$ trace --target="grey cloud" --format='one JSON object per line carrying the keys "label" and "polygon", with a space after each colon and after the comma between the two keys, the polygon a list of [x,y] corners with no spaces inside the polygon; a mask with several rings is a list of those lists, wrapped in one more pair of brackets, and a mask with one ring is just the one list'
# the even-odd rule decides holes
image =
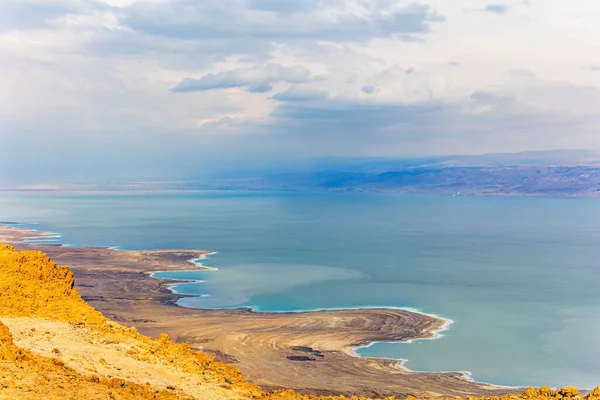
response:
{"label": "grey cloud", "polygon": [[[445,21],[444,17],[431,10],[428,5],[412,4],[384,11],[378,7],[378,2],[365,2],[367,14],[360,16],[345,9],[345,3],[340,1],[324,3],[331,9],[333,5],[338,16],[334,19],[326,18],[320,13],[309,12],[315,8],[315,1],[302,6],[266,0],[249,2],[252,8],[243,7],[239,1],[227,0],[217,2],[190,0],[178,0],[159,4],[137,3],[121,10],[121,21],[129,28],[140,33],[174,38],[191,39],[235,39],[251,37],[257,40],[282,41],[289,40],[314,39],[344,41],[363,41],[376,37],[396,36],[408,40],[417,40],[412,34],[420,34],[429,32],[429,23]],[[304,12],[288,12],[281,14],[282,10],[301,10]]]}
{"label": "grey cloud", "polygon": [[466,103],[466,108],[472,111],[477,111],[495,109],[502,109],[506,110],[514,108],[516,109],[517,104],[513,95],[508,93],[480,90],[472,93]]}
{"label": "grey cloud", "polygon": [[366,93],[367,94],[372,94],[374,93],[378,90],[377,86],[373,85],[367,85],[361,88],[362,92]]}
{"label": "grey cloud", "polygon": [[271,84],[279,82],[298,83],[308,82],[311,78],[310,70],[300,66],[285,67],[278,64],[268,64],[264,66],[257,66],[249,68],[240,68],[229,71],[207,74],[199,79],[185,78],[171,90],[174,92],[180,92],[203,91],[214,89],[221,89],[239,87],[245,87],[252,92],[266,92],[271,90]]}
{"label": "grey cloud", "polygon": [[[430,144],[455,139],[459,146],[470,146],[473,151],[482,151],[471,135],[483,135],[496,142],[492,145],[502,146],[508,135],[517,135],[512,138],[521,146],[552,141],[558,148],[566,142],[575,141],[576,135],[582,144],[596,136],[596,127],[600,120],[596,112],[600,103],[600,90],[592,86],[554,85],[532,82],[524,86],[520,86],[514,91],[485,89],[472,92],[466,99],[449,102],[434,101],[411,104],[391,104],[356,101],[345,101],[332,98],[309,102],[283,102],[270,113],[276,122],[271,128],[279,132],[294,133],[303,138],[309,133],[318,136],[333,135],[340,140],[355,141],[356,146],[366,145],[371,140],[402,143],[406,140],[415,140]],[[557,112],[562,104],[540,103],[543,98],[563,98],[568,104],[577,104],[573,112]],[[574,136],[565,137],[564,131],[577,132]]]}
{"label": "grey cloud", "polygon": [[[283,103],[274,109],[271,116],[285,120],[299,121],[310,124],[315,122],[343,126],[363,127],[373,125],[384,127],[399,121],[419,121],[424,116],[432,113],[441,111],[442,107],[436,103],[430,103],[410,105],[388,104],[373,104],[334,100],[328,100],[308,103]],[[339,132],[343,134],[344,130]]]}
{"label": "grey cloud", "polygon": [[596,72],[600,72],[600,66],[598,65],[592,65],[594,66],[590,66],[586,68],[590,70],[591,71]]}
{"label": "grey cloud", "polygon": [[485,6],[484,11],[492,13],[500,14],[504,14],[508,12],[510,10],[509,9],[508,5],[504,4],[489,4]]}
{"label": "grey cloud", "polygon": [[310,101],[319,100],[325,99],[328,95],[327,91],[300,89],[296,88],[292,88],[288,90],[274,95],[273,99],[284,102]]}
{"label": "grey cloud", "polygon": [[294,2],[290,0],[223,0],[218,2],[205,0],[174,0],[167,2],[137,2],[126,7],[109,9],[123,29],[116,30],[98,27],[93,34],[87,36],[81,50],[99,56],[123,55],[129,57],[136,55],[147,56],[172,69],[206,68],[233,55],[243,56],[243,61],[251,64],[268,62],[276,45],[292,46],[300,52],[313,55],[329,42],[356,42],[363,43],[376,37],[392,37],[405,41],[423,43],[431,24],[446,20],[427,5],[413,4],[398,6],[401,0],[359,0],[364,12],[359,15],[348,8],[346,0],[310,0]]}
{"label": "grey cloud", "polygon": [[106,30],[99,29],[91,42],[93,50],[106,54],[121,54],[144,53],[153,54],[157,52],[164,54],[187,54],[191,56],[198,55],[203,58],[207,54],[224,57],[233,53],[239,54],[246,53],[254,54],[268,51],[271,47],[269,43],[259,42],[250,38],[241,38],[236,40],[220,39],[185,41],[178,41],[171,38],[142,35],[133,32]]}
{"label": "grey cloud", "polygon": [[550,110],[538,109],[520,103],[509,93],[486,91],[475,91],[466,101],[473,105],[465,107],[464,101],[448,103],[440,102],[426,102],[414,104],[380,104],[332,99],[301,102],[283,102],[271,112],[273,123],[249,128],[254,132],[274,133],[280,147],[285,143],[298,151],[313,152],[315,148],[337,155],[365,154],[375,150],[380,156],[386,151],[431,153],[432,147],[439,146],[449,152],[463,151],[483,152],[511,144],[513,150],[541,143],[546,143],[551,140],[558,144],[563,138],[565,130],[577,131],[584,142],[590,133],[587,127],[599,122],[600,118],[592,114],[568,115],[559,114]]}
{"label": "grey cloud", "polygon": [[98,30],[86,43],[82,51],[86,51],[95,56],[106,57],[137,56],[146,57],[158,62],[170,69],[205,69],[217,62],[225,60],[233,54],[246,56],[245,60],[254,63],[264,63],[270,61],[269,53],[272,47],[270,42],[256,40],[252,38],[201,40],[173,40],[173,38],[144,35],[132,32],[105,30]]}
{"label": "grey cloud", "polygon": [[7,0],[0,3],[0,31],[20,30],[44,28],[50,26],[54,20],[68,14],[79,13],[95,9],[106,8],[106,7],[94,1],[84,2],[76,0]]}
{"label": "grey cloud", "polygon": [[319,6],[319,0],[304,0],[300,1],[296,0],[249,0],[249,8],[252,9],[266,11],[271,11],[283,14],[287,13],[308,12],[313,10]]}
{"label": "grey cloud", "polygon": [[271,91],[272,89],[272,85],[268,83],[258,83],[260,84],[250,85],[248,87],[248,91],[252,93],[266,93]]}

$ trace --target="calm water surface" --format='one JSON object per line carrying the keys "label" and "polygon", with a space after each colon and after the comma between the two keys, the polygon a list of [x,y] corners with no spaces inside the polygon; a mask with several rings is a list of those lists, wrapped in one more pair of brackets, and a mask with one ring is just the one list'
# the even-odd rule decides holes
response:
{"label": "calm water surface", "polygon": [[118,246],[125,249],[187,248],[218,251],[202,262],[220,270],[212,272],[171,272],[162,276],[205,281],[176,286],[178,292],[209,295],[183,300],[189,307],[228,307],[251,306],[259,310],[276,311],[373,306],[411,307],[452,319],[454,323],[442,339],[404,344],[379,343],[359,350],[361,355],[407,359],[408,368],[426,371],[471,371],[475,379],[505,385],[577,385],[588,388],[600,384],[600,201],[594,200],[375,195],[371,194],[316,194],[213,192],[126,192],[86,193],[0,192],[0,219],[39,224],[35,228],[63,233],[59,241],[73,245]]}

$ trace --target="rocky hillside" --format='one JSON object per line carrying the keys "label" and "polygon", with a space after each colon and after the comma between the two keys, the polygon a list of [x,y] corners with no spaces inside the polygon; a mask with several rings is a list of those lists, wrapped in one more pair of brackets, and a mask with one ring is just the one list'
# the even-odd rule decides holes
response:
{"label": "rocky hillside", "polygon": [[[266,393],[258,387],[246,382],[238,369],[192,349],[188,345],[174,343],[165,333],[155,339],[139,334],[134,327],[128,328],[111,321],[82,300],[74,287],[74,277],[68,267],[59,267],[44,254],[37,251],[16,252],[13,247],[0,244],[0,399],[216,399],[306,399],[318,399],[288,391]],[[547,388],[536,390],[532,388],[519,396],[506,396],[507,400],[527,399],[582,398],[574,388],[566,388],[553,392]],[[591,400],[600,400],[600,387],[586,397]],[[321,397],[321,399],[346,399],[341,397]]]}

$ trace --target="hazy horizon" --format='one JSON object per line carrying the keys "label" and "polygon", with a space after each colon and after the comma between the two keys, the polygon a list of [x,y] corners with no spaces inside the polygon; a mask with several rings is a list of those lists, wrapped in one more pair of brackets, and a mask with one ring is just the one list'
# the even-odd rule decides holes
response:
{"label": "hazy horizon", "polygon": [[336,0],[332,1],[248,0],[202,1],[182,0],[6,0],[0,7],[0,167],[5,172],[2,181],[31,183],[203,177],[250,169],[297,167],[323,157],[384,158],[499,153],[539,150],[600,148],[600,61],[597,42],[600,28],[593,17],[600,4],[591,0],[581,0],[575,5],[555,0],[503,0],[484,2],[473,0]]}
{"label": "hazy horizon", "polygon": [[87,185],[178,182],[212,182],[264,177],[285,174],[312,173],[327,171],[349,172],[374,171],[393,171],[413,167],[440,166],[508,166],[547,165],[585,165],[596,166],[600,164],[600,151],[576,149],[566,150],[529,151],[513,153],[462,154],[444,155],[427,155],[408,157],[320,157],[314,158],[247,160],[230,163],[222,162],[210,169],[198,172],[194,170],[182,172],[170,169],[149,169],[141,174],[135,170],[133,174],[106,174],[102,175],[90,174],[80,170],[84,174],[76,175],[65,174],[56,176],[53,172],[43,171],[27,179],[10,175],[0,177],[0,189],[46,187],[76,185]]}

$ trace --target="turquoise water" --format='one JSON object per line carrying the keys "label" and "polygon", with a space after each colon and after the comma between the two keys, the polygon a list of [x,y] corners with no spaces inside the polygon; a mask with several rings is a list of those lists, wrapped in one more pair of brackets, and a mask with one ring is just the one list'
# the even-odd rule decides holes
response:
{"label": "turquoise water", "polygon": [[183,300],[184,305],[192,307],[231,307],[250,306],[262,311],[276,311],[373,306],[411,307],[452,319],[454,323],[442,339],[404,344],[382,343],[358,350],[361,355],[407,359],[408,368],[427,371],[471,371],[475,379],[498,384],[512,385],[573,384],[588,388],[600,384],[600,202],[593,200],[514,198],[478,198],[360,194],[320,194],[239,192],[21,193],[0,191],[0,219],[37,223],[37,229],[59,232],[64,236],[53,240],[74,245],[118,246],[124,249],[185,248],[217,251],[201,262],[219,271],[172,272],[162,276],[205,281],[176,285],[179,292],[206,295]]}

